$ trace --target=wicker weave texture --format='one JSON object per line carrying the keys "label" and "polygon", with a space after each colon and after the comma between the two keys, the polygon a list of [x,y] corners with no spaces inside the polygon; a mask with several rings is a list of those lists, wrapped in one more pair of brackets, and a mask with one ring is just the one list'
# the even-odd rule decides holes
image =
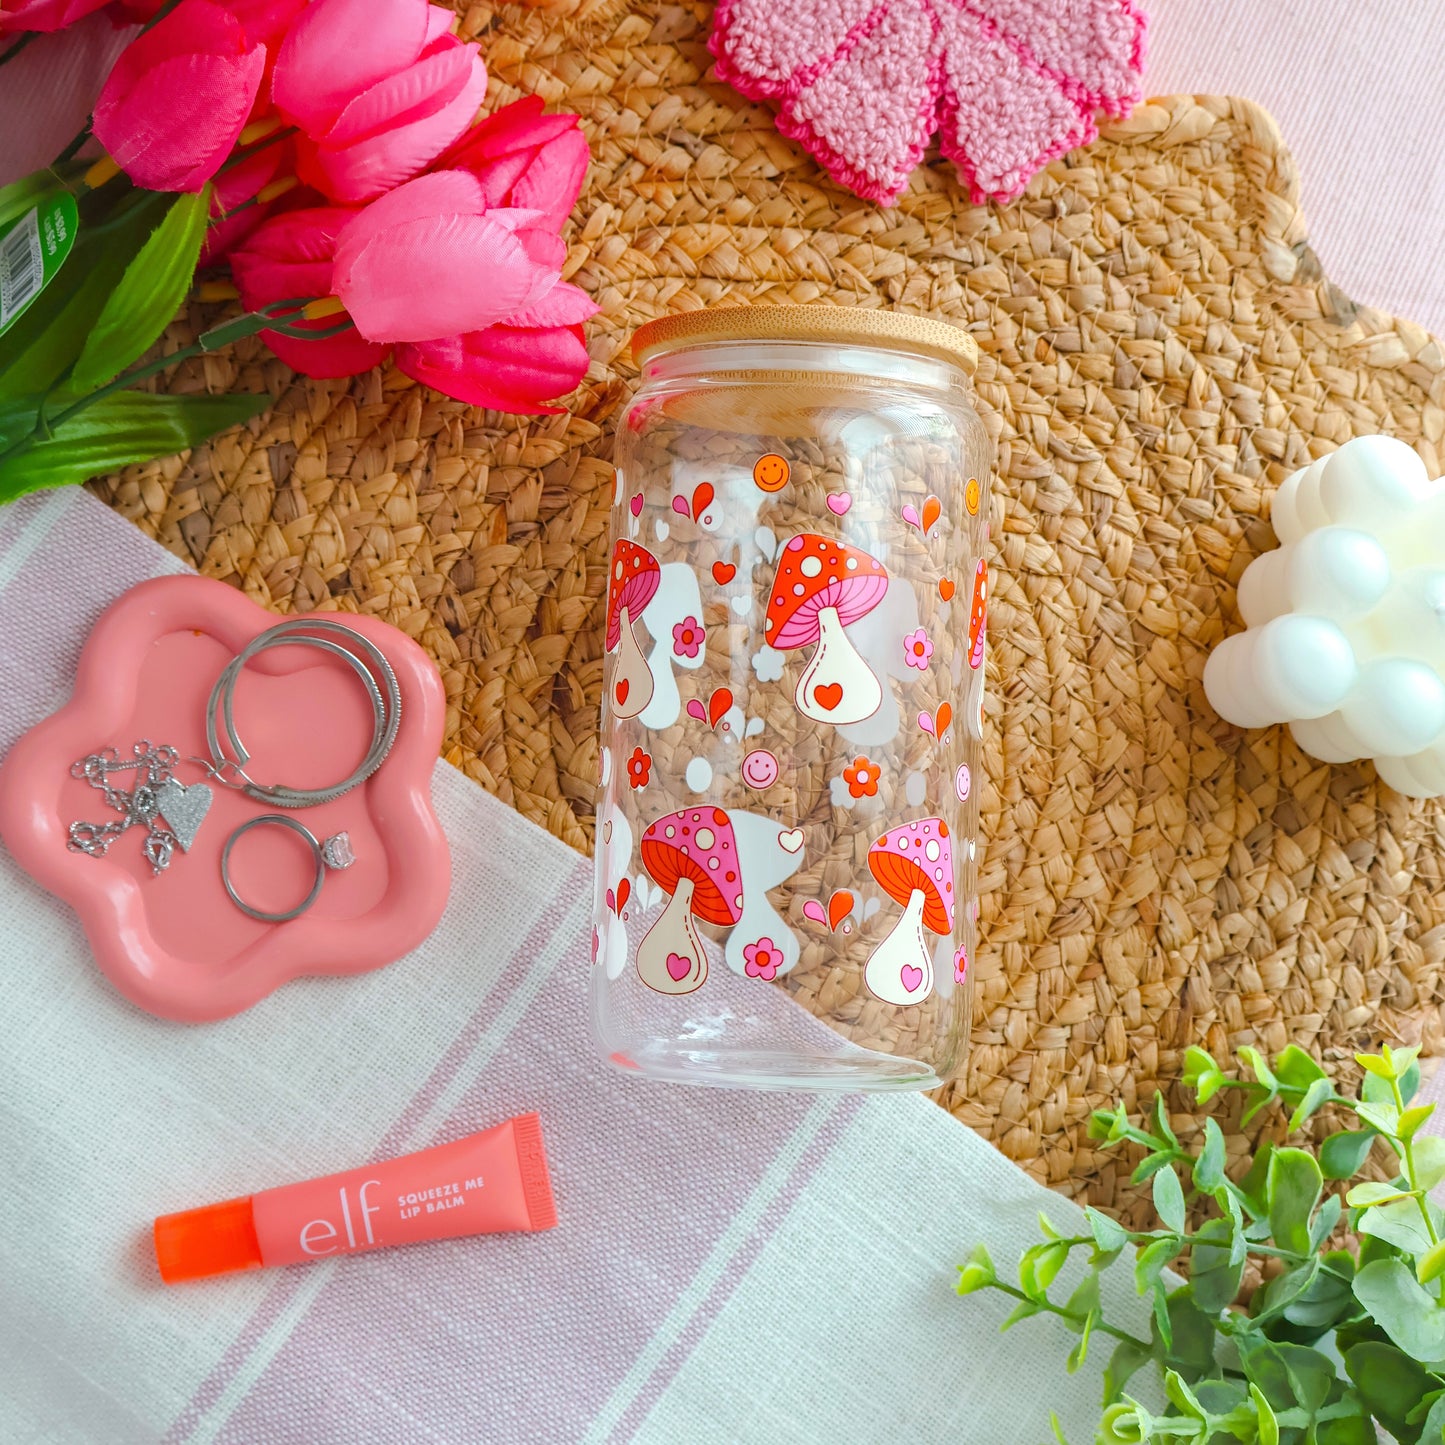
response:
{"label": "wicker weave texture", "polygon": [[[590,330],[593,368],[568,417],[525,421],[472,412],[384,370],[343,384],[296,380],[254,345],[180,370],[174,389],[270,387],[278,401],[267,417],[187,458],[137,467],[95,485],[103,497],[178,554],[281,612],[323,606],[382,614],[431,650],[448,686],[447,758],[574,847],[590,847],[611,422],[635,374],[626,347],[637,325],[671,311],[728,301],[887,306],[952,320],[970,329],[982,352],[974,385],[997,443],[981,931],[972,1064],[943,1102],[1042,1179],[1105,1204],[1124,1199],[1123,1175],[1083,1137],[1088,1111],[1118,1094],[1133,1102],[1176,1075],[1182,1047],[1299,1044],[1334,1059],[1375,1038],[1442,1043],[1441,977],[1445,946],[1441,807],[1405,801],[1377,784],[1370,766],[1324,767],[1303,756],[1280,729],[1243,736],[1214,717],[1199,682],[1208,648],[1238,623],[1233,585],[1249,559],[1272,544],[1268,498],[1284,474],[1360,432],[1391,431],[1418,448],[1435,475],[1445,470],[1445,353],[1416,325],[1355,308],[1327,283],[1306,243],[1294,165],[1267,114],[1236,99],[1176,97],[1146,105],[1089,149],[1054,162],[1016,205],[973,209],[944,164],[921,170],[897,209],[884,211],[837,190],[753,107],[707,79],[706,5],[644,4],[624,15],[605,2],[564,13],[466,7],[461,28],[484,39],[497,103],[528,89],[584,116],[596,161],[572,228],[569,272],[604,308]],[[170,333],[178,343],[206,319],[199,308]]]}

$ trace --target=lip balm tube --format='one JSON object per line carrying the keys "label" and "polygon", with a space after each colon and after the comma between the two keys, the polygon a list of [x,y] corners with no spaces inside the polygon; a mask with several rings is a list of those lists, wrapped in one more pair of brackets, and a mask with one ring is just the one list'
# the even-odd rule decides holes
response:
{"label": "lip balm tube", "polygon": [[532,1112],[450,1143],[362,1167],[155,1219],[155,1249],[161,1277],[169,1284],[245,1269],[303,1263],[380,1248],[486,1233],[540,1231],[554,1227],[557,1219],[538,1116]]}

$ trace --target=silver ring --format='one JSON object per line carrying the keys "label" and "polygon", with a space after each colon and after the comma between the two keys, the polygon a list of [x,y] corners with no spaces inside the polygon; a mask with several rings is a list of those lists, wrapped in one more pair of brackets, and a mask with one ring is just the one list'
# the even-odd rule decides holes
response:
{"label": "silver ring", "polygon": [[[268,923],[284,923],[297,918],[312,906],[321,892],[328,869],[348,868],[355,861],[346,832],[338,833],[322,842],[307,828],[292,816],[269,814],[252,818],[238,827],[228,838],[221,856],[221,877],[228,895],[235,906],[253,919]],[[281,912],[270,912],[259,909],[248,903],[240,896],[230,876],[230,856],[237,841],[249,831],[263,825],[279,826],[292,830],[308,844],[313,856],[315,875],[310,891],[301,902],[289,910]]]}
{"label": "silver ring", "polygon": [[[363,783],[379,769],[395,742],[401,719],[401,696],[396,674],[382,651],[353,628],[323,619],[299,619],[282,622],[258,635],[220,672],[207,703],[206,734],[211,760],[197,759],[217,783],[241,790],[261,802],[292,809],[310,807],[333,801]],[[312,646],[345,660],[361,680],[373,713],[373,742],[358,767],[340,782],[318,788],[300,788],[282,783],[260,784],[245,771],[251,756],[239,737],[234,714],[234,688],[241,672],[250,660],[272,646]],[[219,708],[231,754],[222,745],[216,721]],[[346,645],[316,633],[340,634]],[[241,780],[235,782],[225,776],[228,770]]]}

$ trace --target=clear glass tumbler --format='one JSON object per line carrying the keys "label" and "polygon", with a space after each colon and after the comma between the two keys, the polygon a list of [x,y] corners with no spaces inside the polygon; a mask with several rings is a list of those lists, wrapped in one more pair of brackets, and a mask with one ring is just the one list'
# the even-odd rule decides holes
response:
{"label": "clear glass tumbler", "polygon": [[758,1087],[929,1088],[955,1072],[965,1054],[976,923],[976,767],[984,682],[988,440],[969,398],[976,348],[967,333],[944,323],[888,312],[803,306],[720,309],[669,317],[641,328],[633,343],[643,382],[618,428],[607,607],[592,991],[594,1030],[614,1063],[661,1079]]}

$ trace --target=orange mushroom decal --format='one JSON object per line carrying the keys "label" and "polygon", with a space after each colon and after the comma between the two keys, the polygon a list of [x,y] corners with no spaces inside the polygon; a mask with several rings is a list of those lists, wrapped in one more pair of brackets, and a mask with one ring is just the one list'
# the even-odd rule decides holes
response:
{"label": "orange mushroom decal", "polygon": [[640,943],[635,964],[643,984],[657,992],[676,995],[689,993],[701,987],[708,975],[708,957],[694,920],[699,919],[722,927],[737,924],[743,908],[743,889],[735,832],[729,815],[722,809],[708,806],[681,810],[658,819],[647,828],[641,840],[641,859],[651,879],[672,898]]}
{"label": "orange mushroom decal", "polygon": [[617,655],[612,676],[610,698],[614,715],[621,720],[635,717],[645,709],[653,696],[654,678],[633,629],[636,622],[658,591],[661,581],[661,568],[653,553],[626,539],[617,541],[613,551],[609,582],[606,636],[606,651]]}
{"label": "orange mushroom decal", "polygon": [[987,570],[986,562],[981,558],[977,565],[970,613],[968,658],[970,667],[976,670],[982,665],[985,645]]}
{"label": "orange mushroom decal", "polygon": [[872,717],[882,703],[882,685],[846,635],[844,628],[866,615],[884,599],[890,579],[880,561],[857,548],[817,534],[805,533],[794,536],[782,550],[771,591],[765,624],[766,641],[774,650],[785,651],[817,645],[794,694],[798,711],[813,721],[843,727]]}
{"label": "orange mushroom decal", "polygon": [[954,878],[950,832],[941,818],[927,818],[891,829],[871,846],[868,858],[870,872],[891,899],[905,907],[901,918],[865,964],[864,982],[873,994],[885,1002],[901,1006],[921,1003],[934,991],[933,955],[925,937],[925,930],[938,935],[951,934],[954,922]]}

